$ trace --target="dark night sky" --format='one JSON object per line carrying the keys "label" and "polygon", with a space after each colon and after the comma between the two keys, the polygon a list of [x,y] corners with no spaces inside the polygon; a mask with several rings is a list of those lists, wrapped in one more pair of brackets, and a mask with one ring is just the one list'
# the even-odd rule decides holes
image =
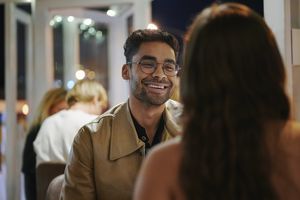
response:
{"label": "dark night sky", "polygon": [[186,30],[191,23],[196,14],[204,8],[210,5],[215,2],[236,2],[244,4],[248,6],[263,16],[263,0],[153,0],[152,3],[152,17],[154,22],[162,29],[167,30],[176,34],[183,35]]}
{"label": "dark night sky", "polygon": [[[235,2],[244,4],[248,6],[263,16],[263,0],[152,0],[152,21],[159,26],[160,29],[168,31],[174,34],[178,38],[181,45],[181,52],[183,45],[182,39],[189,26],[194,18],[200,11],[209,6],[213,3]],[[181,57],[180,55],[178,62],[182,63]]]}
{"label": "dark night sky", "polygon": [[[230,2],[227,0],[166,0],[152,0],[152,16],[153,20],[161,29],[169,31],[179,37],[182,37],[195,16],[199,11],[215,2]],[[0,99],[4,99],[4,79],[5,77],[4,64],[4,8],[3,3],[0,7],[0,45],[0,63]],[[247,5],[256,11],[263,16],[263,0],[231,0],[231,2],[238,2]]]}

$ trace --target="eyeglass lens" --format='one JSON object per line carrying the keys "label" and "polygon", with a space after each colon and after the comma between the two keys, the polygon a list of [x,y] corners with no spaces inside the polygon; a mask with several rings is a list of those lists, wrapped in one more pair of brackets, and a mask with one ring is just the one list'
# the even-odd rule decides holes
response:
{"label": "eyeglass lens", "polygon": [[[153,73],[156,69],[158,65],[162,63],[157,63],[155,60],[148,60],[144,59],[146,60],[141,60],[139,63],[140,66],[142,71],[145,73],[149,74]],[[175,76],[177,74],[178,70],[177,65],[175,63],[169,62],[164,62],[162,67],[165,74],[169,76]]]}

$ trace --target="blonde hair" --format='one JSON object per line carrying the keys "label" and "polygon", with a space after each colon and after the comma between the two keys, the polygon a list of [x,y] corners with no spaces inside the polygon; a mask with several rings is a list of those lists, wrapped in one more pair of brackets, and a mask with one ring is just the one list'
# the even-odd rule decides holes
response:
{"label": "blonde hair", "polygon": [[50,90],[46,92],[41,101],[36,111],[35,117],[34,118],[31,124],[30,128],[31,128],[42,123],[49,115],[50,117],[50,112],[51,108],[52,108],[59,103],[65,100],[65,99],[67,92],[64,88],[53,88],[55,89],[50,89]]}
{"label": "blonde hair", "polygon": [[77,82],[75,84],[71,90],[67,93],[66,100],[70,108],[73,105],[77,102],[91,102],[96,97],[98,97],[98,99],[101,103],[104,109],[105,107],[106,109],[108,102],[107,95],[106,91],[103,86],[99,83],[93,80],[84,79]]}

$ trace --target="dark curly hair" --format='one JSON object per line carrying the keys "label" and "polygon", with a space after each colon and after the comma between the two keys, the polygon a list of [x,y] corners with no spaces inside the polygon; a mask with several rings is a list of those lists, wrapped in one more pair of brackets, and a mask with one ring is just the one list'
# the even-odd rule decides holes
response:
{"label": "dark curly hair", "polygon": [[[271,181],[271,173],[272,157],[268,144],[269,134],[276,138],[280,132],[283,124],[288,120],[290,112],[289,101],[284,90],[285,80],[285,74],[283,62],[273,35],[262,18],[246,6],[232,3],[211,6],[204,10],[194,21],[187,36],[187,43],[185,51],[184,69],[182,73],[181,88],[182,99],[184,106],[183,158],[179,174],[179,180],[187,199],[192,200],[200,199],[207,200],[254,200],[273,200],[278,198]],[[271,133],[267,128],[271,124],[275,124],[277,131]]]}
{"label": "dark curly hair", "polygon": [[167,43],[174,51],[177,59],[179,51],[179,43],[175,36],[165,31],[159,30],[144,29],[140,29],[135,31],[134,31],[127,39],[124,45],[124,54],[126,58],[126,62],[131,62],[132,58],[137,52],[141,44],[145,42],[155,42],[157,41]]}

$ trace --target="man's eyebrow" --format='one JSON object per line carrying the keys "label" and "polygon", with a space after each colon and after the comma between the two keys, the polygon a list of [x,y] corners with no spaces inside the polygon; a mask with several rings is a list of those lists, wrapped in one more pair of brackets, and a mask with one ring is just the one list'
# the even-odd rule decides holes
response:
{"label": "man's eyebrow", "polygon": [[[147,55],[145,55],[141,57],[141,60],[146,59],[157,60],[157,58],[153,56]],[[165,62],[176,63],[176,61],[172,59],[168,59],[168,58],[163,61]]]}
{"label": "man's eyebrow", "polygon": [[176,63],[176,61],[172,59],[165,59],[164,62]]}
{"label": "man's eyebrow", "polygon": [[156,57],[147,55],[145,55],[141,57],[141,60],[146,59],[156,60]]}

